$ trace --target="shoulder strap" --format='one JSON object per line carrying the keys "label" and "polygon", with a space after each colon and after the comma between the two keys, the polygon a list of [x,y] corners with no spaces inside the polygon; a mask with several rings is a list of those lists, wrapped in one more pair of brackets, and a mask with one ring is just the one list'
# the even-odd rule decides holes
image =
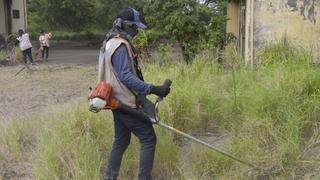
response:
{"label": "shoulder strap", "polygon": [[120,36],[120,34],[116,34],[118,35],[114,36],[114,38],[120,41],[120,42],[125,44],[129,52],[129,56],[133,59],[137,56],[134,52],[131,44],[125,39]]}
{"label": "shoulder strap", "polygon": [[[127,40],[123,38],[119,35],[117,35],[107,41],[104,47],[104,50],[108,48],[109,53],[112,55],[121,44],[125,44],[129,52],[129,55],[132,61],[132,67],[134,71],[132,72],[137,75],[137,73],[134,67],[134,59],[136,55],[135,55],[131,45]],[[133,90],[128,88],[128,90],[130,90],[133,95],[137,97],[138,93]]]}

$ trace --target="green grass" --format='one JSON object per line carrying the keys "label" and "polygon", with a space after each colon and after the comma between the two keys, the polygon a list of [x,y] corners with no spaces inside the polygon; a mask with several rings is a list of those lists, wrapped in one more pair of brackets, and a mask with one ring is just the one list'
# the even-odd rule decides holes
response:
{"label": "green grass", "polygon": [[[319,134],[320,100],[320,72],[318,68],[309,65],[309,56],[307,52],[294,50],[286,43],[280,43],[268,46],[259,53],[259,58],[267,61],[257,65],[253,70],[234,62],[225,67],[215,63],[216,56],[205,54],[197,57],[191,65],[171,62],[160,64],[156,62],[145,67],[145,81],[161,84],[165,78],[170,78],[173,82],[170,95],[166,98],[160,108],[162,121],[186,132],[213,132],[228,135],[220,147],[224,150],[230,152],[238,157],[263,167],[273,167],[272,171],[267,174],[262,174],[199,145],[195,144],[180,146],[187,141],[167,131],[156,126],[158,141],[153,174],[157,178],[174,179],[243,179],[271,178],[300,177],[311,172],[319,162],[319,156],[310,157],[310,152],[320,140]],[[111,113],[106,111],[94,114],[87,110],[86,103],[81,101],[76,105],[72,105],[58,110],[49,115],[38,116],[29,121],[14,120],[9,122],[1,122],[0,131],[0,143],[18,162],[26,154],[30,155],[28,160],[32,163],[34,177],[38,179],[100,179],[112,143],[113,131],[113,125]],[[135,137],[124,156],[120,174],[122,179],[130,179],[137,177],[139,144]],[[298,169],[302,167],[306,168],[302,174]],[[188,165],[184,164],[187,155]]]}
{"label": "green grass", "polygon": [[9,50],[3,49],[0,51],[0,61],[7,60],[11,60],[9,61],[16,62],[21,61],[22,57],[22,53],[18,47],[15,47],[13,51],[11,52],[7,51]]}

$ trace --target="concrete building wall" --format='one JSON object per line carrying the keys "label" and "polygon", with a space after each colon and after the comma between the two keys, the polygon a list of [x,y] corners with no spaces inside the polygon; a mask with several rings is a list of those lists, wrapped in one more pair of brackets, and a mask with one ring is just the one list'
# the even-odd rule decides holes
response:
{"label": "concrete building wall", "polygon": [[314,53],[314,59],[319,61],[320,53],[320,23],[319,19],[320,7],[320,2],[313,0],[255,0],[254,9],[254,47],[259,48],[263,46],[268,42],[272,42],[277,40],[285,36],[298,47],[307,49],[308,50],[312,49]]}
{"label": "concrete building wall", "polygon": [[[12,12],[12,32],[16,32],[20,29],[26,30],[26,12],[25,14],[26,8],[26,0],[13,0],[12,3],[11,14]],[[15,17],[14,13],[18,13],[19,14],[19,18]]]}
{"label": "concrete building wall", "polygon": [[0,0],[0,34],[6,34],[6,21],[5,17],[6,19],[5,13],[4,4],[2,0]]}
{"label": "concrete building wall", "polygon": [[239,36],[239,15],[240,13],[239,8],[239,4],[236,2],[231,2],[228,4],[227,11],[227,19],[228,17],[227,25],[227,32],[229,33],[233,33],[237,38],[238,40]]}

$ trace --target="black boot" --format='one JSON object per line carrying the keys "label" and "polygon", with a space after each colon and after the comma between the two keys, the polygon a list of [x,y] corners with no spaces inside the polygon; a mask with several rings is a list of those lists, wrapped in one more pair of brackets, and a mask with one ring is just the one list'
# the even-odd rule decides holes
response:
{"label": "black boot", "polygon": [[104,180],[117,180],[118,173],[113,173],[112,170],[108,170],[108,168],[105,172]]}

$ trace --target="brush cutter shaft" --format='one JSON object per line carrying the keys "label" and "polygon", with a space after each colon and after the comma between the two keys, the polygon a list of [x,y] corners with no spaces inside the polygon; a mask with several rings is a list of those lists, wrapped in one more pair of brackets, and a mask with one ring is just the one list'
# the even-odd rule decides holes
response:
{"label": "brush cutter shaft", "polygon": [[[199,143],[221,154],[230,158],[243,164],[247,165],[251,167],[256,168],[254,165],[248,162],[242,160],[238,158],[233,155],[223,151],[205,142],[190,135],[183,132],[168,125],[161,122],[158,114],[158,110],[159,106],[163,99],[162,97],[158,97],[154,105],[155,111],[154,111],[155,113],[154,118],[155,116],[155,120],[152,120],[150,119],[151,122],[156,124],[159,125],[159,126],[174,132],[183,136],[189,139]],[[165,83],[166,84],[170,87],[171,86],[171,82],[170,80],[166,80]]]}
{"label": "brush cutter shaft", "polygon": [[203,141],[192,136],[181,131],[163,123],[159,121],[157,124],[161,127],[162,127],[169,130],[181,135],[189,139],[199,143],[221,154],[239,162],[243,164],[245,164],[249,166],[254,168],[255,166],[252,164],[244,161],[232,155],[217,148]]}
{"label": "brush cutter shaft", "polygon": [[[199,143],[219,153],[232,159],[241,163],[249,166],[253,168],[257,168],[254,165],[248,162],[242,160],[238,158],[233,155],[223,151],[203,141],[192,136],[170,126],[161,122],[158,113],[158,109],[160,104],[163,99],[163,98],[160,97],[156,100],[155,105],[155,122],[152,122],[164,128],[174,132],[183,136],[189,139]],[[170,83],[171,86],[171,82],[167,82]]]}

